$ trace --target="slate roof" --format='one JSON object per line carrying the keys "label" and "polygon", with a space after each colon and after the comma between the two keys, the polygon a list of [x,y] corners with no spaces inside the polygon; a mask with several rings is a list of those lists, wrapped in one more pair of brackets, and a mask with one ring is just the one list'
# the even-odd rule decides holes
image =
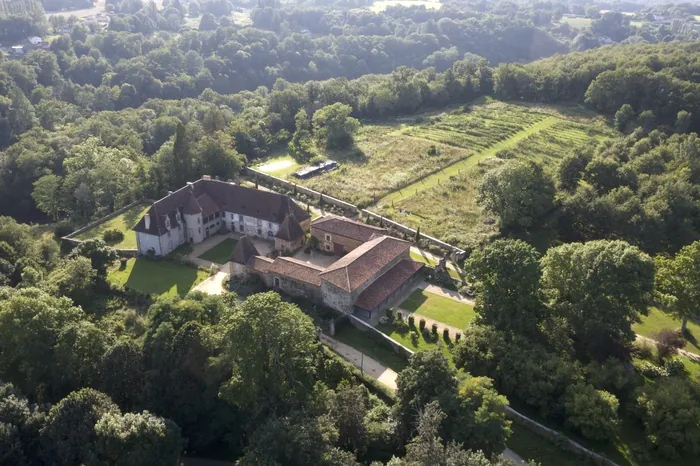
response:
{"label": "slate roof", "polygon": [[372,226],[343,217],[332,215],[326,215],[311,222],[311,228],[319,230],[329,234],[341,236],[361,242],[367,242],[371,239],[373,235],[383,235],[387,233],[387,229]]}
{"label": "slate roof", "polygon": [[404,283],[420,270],[425,265],[409,259],[404,259],[399,262],[375,281],[361,293],[355,303],[355,305],[363,309],[370,311],[374,310],[378,306]]}
{"label": "slate roof", "polygon": [[321,283],[320,273],[325,269],[290,257],[280,256],[273,261],[268,270],[269,273],[275,273],[281,276],[308,283],[319,287]]}
{"label": "slate roof", "polygon": [[294,214],[290,214],[285,218],[280,227],[275,237],[285,241],[293,241],[299,239],[305,235],[304,231],[297,220]]}
{"label": "slate roof", "polygon": [[190,183],[169,195],[153,203],[148,212],[150,216],[150,225],[148,230],[145,225],[145,219],[141,218],[133,229],[135,231],[161,236],[166,233],[165,216],[170,216],[172,225],[178,225],[175,214],[178,210],[184,213],[201,213],[206,216],[220,209],[225,211],[261,219],[261,220],[281,224],[289,214],[293,214],[298,222],[302,222],[310,218],[308,213],[291,200],[288,196],[272,192],[243,187],[222,181],[203,178]]}
{"label": "slate roof", "polygon": [[259,253],[250,239],[247,235],[243,235],[245,236],[240,237],[235,245],[230,258],[230,261],[243,265],[246,265],[252,257],[259,256]]}
{"label": "slate roof", "polygon": [[321,278],[346,291],[351,292],[359,287],[372,277],[383,266],[405,253],[410,247],[410,243],[406,241],[387,236],[377,236],[352,251],[327,268],[320,274]]}

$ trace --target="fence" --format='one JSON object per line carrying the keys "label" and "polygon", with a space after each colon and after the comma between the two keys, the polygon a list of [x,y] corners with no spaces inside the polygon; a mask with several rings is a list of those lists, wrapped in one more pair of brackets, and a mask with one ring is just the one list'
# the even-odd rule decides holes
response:
{"label": "fence", "polygon": [[[618,466],[616,463],[585,447],[564,435],[554,430],[547,427],[507,406],[506,413],[510,419],[552,442],[561,448],[566,449],[576,454],[586,457],[598,465],[611,466]],[[414,352],[355,316],[349,315],[349,322],[358,329],[367,332],[372,339],[391,348],[398,354],[408,359]]]}
{"label": "fence", "polygon": [[[319,200],[323,199],[323,202],[334,205],[357,214],[361,213],[366,216],[382,222],[383,224],[412,237],[416,237],[416,230],[388,219],[380,215],[364,209],[361,209],[356,206],[346,202],[319,192],[274,176],[264,173],[246,166],[245,171],[247,175],[254,177],[260,182],[265,182],[271,185],[278,185]],[[424,240],[436,246],[460,256],[464,255],[465,251],[450,244],[420,232],[420,239]]]}
{"label": "fence", "polygon": [[[107,221],[140,204],[152,203],[152,201],[148,199],[140,199],[129,204],[103,217],[80,228],[61,238],[62,241],[75,247],[84,241],[74,238],[74,237],[99,225]],[[138,249],[115,249],[117,253],[123,256],[132,256],[134,257],[138,255]]]}

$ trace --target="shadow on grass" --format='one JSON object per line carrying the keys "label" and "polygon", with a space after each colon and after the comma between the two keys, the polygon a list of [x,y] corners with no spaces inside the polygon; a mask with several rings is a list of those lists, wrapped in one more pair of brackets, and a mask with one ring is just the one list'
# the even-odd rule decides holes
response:
{"label": "shadow on grass", "polygon": [[683,333],[684,338],[686,339],[688,343],[698,350],[700,350],[700,347],[696,338],[690,329],[686,328],[686,329]]}
{"label": "shadow on grass", "polygon": [[428,300],[428,296],[423,293],[422,294],[422,290],[416,290],[405,300],[401,303],[400,307],[406,311],[415,312]]}
{"label": "shadow on grass", "polygon": [[181,296],[185,296],[197,282],[198,276],[198,270],[192,267],[178,264],[167,261],[158,261],[141,258],[135,260],[134,264],[125,283],[127,287],[139,290],[146,293],[159,295],[166,294],[177,294]]}

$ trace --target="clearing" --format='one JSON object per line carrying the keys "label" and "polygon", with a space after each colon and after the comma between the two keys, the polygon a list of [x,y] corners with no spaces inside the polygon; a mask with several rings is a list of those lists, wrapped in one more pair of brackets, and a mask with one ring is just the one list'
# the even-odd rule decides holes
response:
{"label": "clearing", "polygon": [[143,258],[132,258],[127,261],[124,267],[112,270],[108,275],[108,279],[111,283],[118,284],[150,294],[172,296],[178,295],[184,296],[195,286],[207,278],[209,274],[191,266],[179,264],[168,260],[154,260]]}
{"label": "clearing", "polygon": [[252,167],[264,173],[281,178],[285,178],[301,168],[301,165],[289,155],[283,155],[281,156],[276,156],[271,158],[267,158],[263,163],[254,167]]}
{"label": "clearing", "polygon": [[592,22],[592,19],[588,18],[580,18],[562,17],[560,21],[562,23],[568,23],[572,27],[582,29],[589,28]]}
{"label": "clearing", "polygon": [[475,314],[473,306],[467,303],[458,301],[431,293],[423,289],[417,289],[405,300],[398,306],[402,309],[460,329],[464,329],[475,318]]}
{"label": "clearing", "polygon": [[232,238],[226,238],[215,246],[198,256],[197,258],[222,265],[228,263],[237,241]]}
{"label": "clearing", "polygon": [[[642,317],[642,322],[634,325],[633,330],[638,334],[653,339],[658,332],[665,329],[679,330],[681,322],[670,315],[657,308],[650,308],[648,316]],[[687,331],[685,335],[686,343],[683,349],[689,352],[700,355],[700,344],[697,340],[700,335],[700,325],[694,322],[689,320],[687,326]]]}
{"label": "clearing", "polygon": [[150,205],[139,204],[122,213],[98,225],[75,236],[75,239],[82,240],[97,239],[101,239],[104,232],[111,229],[115,229],[121,231],[124,235],[123,240],[117,243],[109,243],[110,246],[119,249],[137,249],[136,234],[132,229],[149,209]]}
{"label": "clearing", "polygon": [[427,9],[440,9],[443,5],[438,1],[409,0],[381,0],[373,2],[370,8],[373,12],[378,13],[383,11],[390,7],[400,6],[409,7],[418,7],[423,6]]}

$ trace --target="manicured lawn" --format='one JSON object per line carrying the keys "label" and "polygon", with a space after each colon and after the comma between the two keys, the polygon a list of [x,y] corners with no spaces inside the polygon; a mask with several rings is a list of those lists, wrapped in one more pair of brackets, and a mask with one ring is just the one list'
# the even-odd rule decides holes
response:
{"label": "manicured lawn", "polygon": [[333,338],[354,348],[360,351],[381,364],[392,369],[397,373],[404,369],[408,364],[406,360],[389,348],[372,339],[364,332],[356,328],[350,323],[343,325]]}
{"label": "manicured lawn", "polygon": [[197,257],[200,259],[221,264],[226,264],[230,258],[237,241],[232,238],[228,238]]}
{"label": "manicured lawn", "polygon": [[[646,337],[654,338],[657,333],[664,329],[680,329],[681,322],[675,319],[670,315],[656,308],[651,308],[648,316],[642,317],[642,322],[633,326],[633,330],[637,333]],[[697,338],[700,338],[700,325],[689,320],[687,327],[685,350],[700,355],[700,343],[698,343]]]}
{"label": "manicured lawn", "polygon": [[421,289],[417,289],[406,300],[401,303],[399,307],[408,311],[414,312],[437,321],[463,330],[475,317],[473,305],[440,296]]}
{"label": "manicured lawn", "polygon": [[[427,351],[437,349],[443,352],[448,359],[452,362],[452,355],[450,351],[454,343],[442,341],[442,333],[439,333],[437,340],[427,338],[419,331],[419,336],[415,343],[410,337],[411,333],[408,328],[397,329],[393,324],[380,324],[375,327],[383,333],[414,352]],[[415,326],[418,326],[418,322],[416,322]]]}
{"label": "manicured lawn", "polygon": [[74,238],[81,240],[87,240],[95,238],[101,239],[104,232],[111,229],[116,229],[124,233],[124,239],[118,243],[110,243],[110,246],[120,249],[136,249],[137,247],[135,232],[131,230],[149,209],[151,205],[137,205],[113,218],[78,235]]}
{"label": "manicured lawn", "polygon": [[122,284],[127,287],[139,290],[145,293],[159,295],[177,295],[184,296],[195,286],[207,278],[208,274],[193,267],[165,260],[157,261],[144,258],[128,259],[125,269],[114,269],[108,276],[109,282]]}

